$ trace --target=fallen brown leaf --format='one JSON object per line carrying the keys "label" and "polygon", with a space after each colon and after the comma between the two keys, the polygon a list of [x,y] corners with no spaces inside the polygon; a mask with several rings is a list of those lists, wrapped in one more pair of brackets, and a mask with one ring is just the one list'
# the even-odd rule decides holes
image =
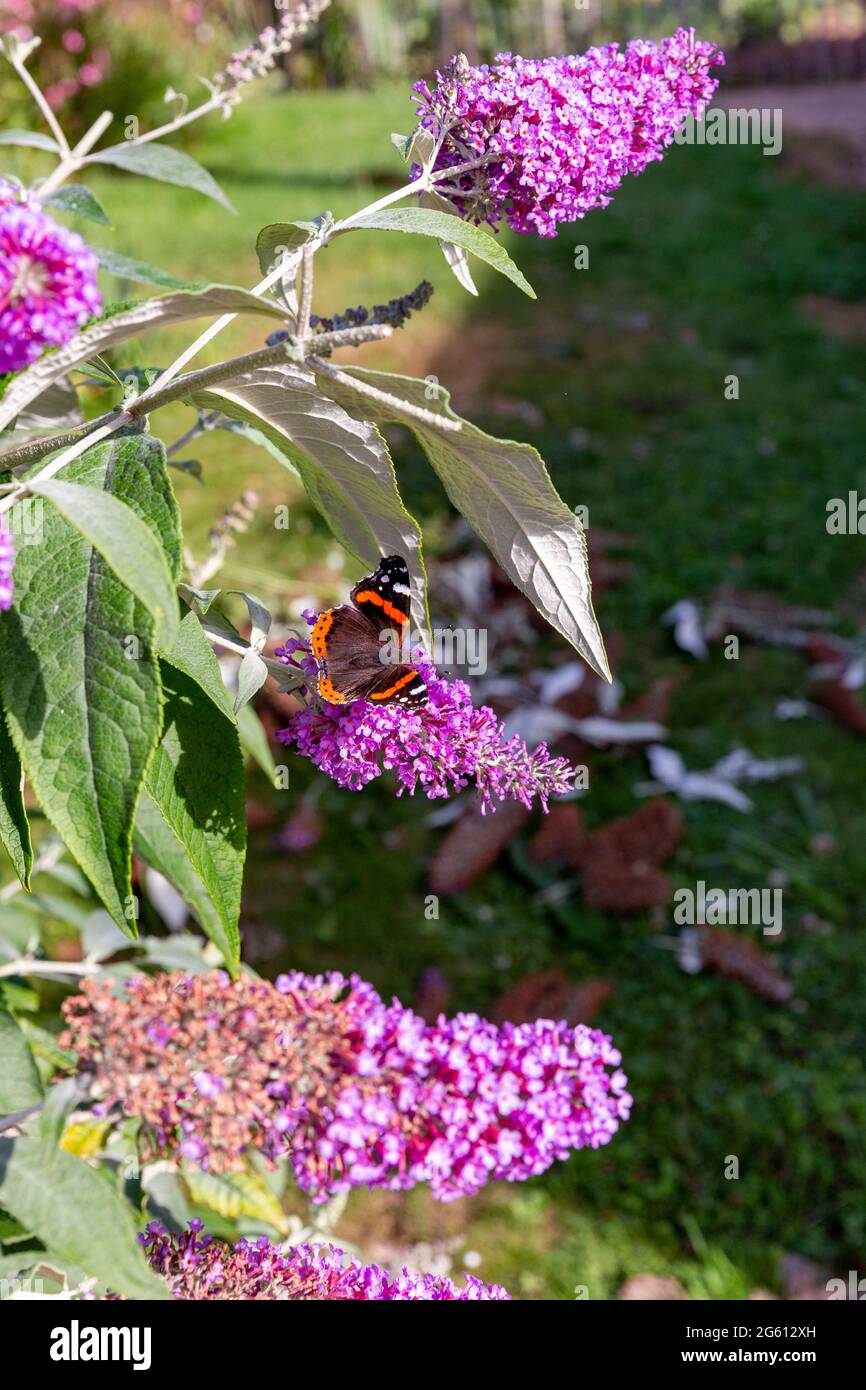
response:
{"label": "fallen brown leaf", "polygon": [[589,838],[587,849],[587,863],[599,852],[607,852],[617,855],[628,863],[643,863],[658,865],[666,861],[680,842],[684,829],[683,815],[678,806],[669,798],[659,797],[647,801],[635,811],[612,821],[593,833]]}
{"label": "fallen brown leaf", "polygon": [[589,1025],[600,1007],[613,991],[613,984],[607,980],[592,980],[574,983],[558,967],[525,976],[513,983],[492,1006],[491,1017],[494,1022],[520,1024],[543,1018],[566,1021],[572,1027],[582,1023]]}
{"label": "fallen brown leaf", "polygon": [[841,679],[831,678],[815,680],[810,688],[811,698],[825,709],[837,725],[853,733],[866,734],[866,706],[858,692],[845,686]]}
{"label": "fallen brown leaf", "polygon": [[529,856],[533,863],[541,864],[557,860],[577,869],[584,860],[588,836],[582,813],[577,805],[571,802],[561,802],[553,805],[530,841]]}
{"label": "fallen brown leaf", "polygon": [[703,926],[697,929],[698,949],[702,965],[730,978],[736,979],[747,985],[754,993],[775,1003],[786,1003],[793,997],[793,985],[763,950],[745,937]]}
{"label": "fallen brown leaf", "polygon": [[495,812],[482,815],[479,808],[473,806],[449,830],[438,847],[430,866],[428,880],[431,893],[446,895],[462,892],[488,870],[528,820],[530,813],[520,802],[508,801],[500,804]]}
{"label": "fallen brown leaf", "polygon": [[604,910],[620,912],[641,911],[665,904],[670,900],[672,892],[671,881],[663,871],[646,862],[631,863],[615,853],[603,849],[590,854],[584,869],[583,892],[587,905]]}

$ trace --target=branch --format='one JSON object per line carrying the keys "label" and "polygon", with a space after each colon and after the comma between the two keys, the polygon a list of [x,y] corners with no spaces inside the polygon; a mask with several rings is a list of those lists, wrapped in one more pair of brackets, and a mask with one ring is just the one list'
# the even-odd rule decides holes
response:
{"label": "branch", "polygon": [[63,131],[43,93],[28,71],[24,62],[18,56],[9,56],[9,60],[18,75],[27,88],[52,132],[61,152],[62,157],[68,156],[70,152],[70,147]]}
{"label": "branch", "polygon": [[153,130],[140,135],[128,142],[132,145],[142,145],[165,137],[173,133],[214,110],[222,109],[224,101],[212,96],[197,107],[181,116]]}
{"label": "branch", "polygon": [[69,976],[75,978],[97,974],[103,968],[101,964],[93,960],[85,960],[78,962],[70,962],[50,960],[41,960],[31,957],[23,957],[0,966],[0,978],[13,976],[44,977]]}
{"label": "branch", "polygon": [[381,340],[391,336],[394,330],[390,324],[368,324],[355,327],[312,335],[305,343],[306,357],[343,347],[361,346],[369,342]]}
{"label": "branch", "polygon": [[257,369],[284,364],[290,357],[291,339],[274,346],[266,347],[211,366],[188,373],[159,389],[164,374],[157,378],[147,392],[128,403],[126,409],[134,420],[165,405],[222,382],[234,379]]}
{"label": "branch", "polygon": [[310,360],[317,371],[366,396],[421,421],[426,424],[448,432],[459,432],[462,428],[462,423],[412,404],[399,397],[387,393],[342,371],[325,360],[312,356]]}
{"label": "branch", "polygon": [[[76,442],[92,433],[109,418],[110,413],[90,421],[61,434],[30,441],[0,455],[0,466],[5,470],[36,462],[47,455]],[[16,500],[21,493],[15,493]]]}
{"label": "branch", "polygon": [[[144,404],[149,404],[157,394],[158,386],[162,391],[169,381],[173,380],[191,358],[237,316],[234,312],[221,316],[163,372],[157,380],[138,397],[128,402],[126,408],[106,416],[100,428],[62,451],[33,481],[43,481],[51,478],[93,444],[110,435],[131,422],[134,417],[132,411],[135,406],[137,414],[142,413]],[[282,266],[278,266],[251,290],[252,295],[260,295],[282,275]],[[25,485],[0,500],[0,514],[11,509],[14,504],[28,493]]]}
{"label": "branch", "polygon": [[361,219],[416,193],[420,193],[427,187],[428,175],[423,172],[417,179],[385,196],[345,219],[334,224],[324,242],[325,245],[337,234],[350,229]]}
{"label": "branch", "polygon": [[[292,346],[299,350],[301,345],[290,338],[278,345],[264,348],[186,375],[160,390],[164,374],[156,378],[152,395],[141,396],[128,404],[123,412],[125,419],[119,424],[112,424],[112,430],[191,393],[258,369],[301,359],[293,357]],[[5,470],[36,462],[59,449],[86,441],[97,442],[90,437],[117,418],[110,412],[95,420],[89,421],[65,433],[32,441],[0,454],[0,466]],[[311,335],[305,342],[306,356],[342,347],[358,346],[389,337],[394,331],[389,324],[371,324],[328,333]],[[201,431],[197,423],[166,451],[169,457]],[[7,494],[11,505],[27,494],[27,483],[23,481],[18,488],[10,488]],[[0,503],[0,512],[7,509],[4,498]],[[40,479],[51,476],[47,471],[40,475]]]}
{"label": "branch", "polygon": [[312,246],[305,246],[302,253],[300,296],[297,323],[297,330],[298,338],[302,341],[309,337],[314,275],[313,266],[315,250]]}
{"label": "branch", "polygon": [[76,172],[87,161],[83,158],[96,143],[112,121],[113,113],[106,110],[101,114],[76,145],[61,161],[52,173],[39,186],[36,196],[41,200],[57,189],[72,174]]}
{"label": "branch", "polygon": [[[63,467],[95,444],[131,422],[134,417],[126,410],[120,409],[102,417],[103,423],[95,422],[98,426],[83,436],[53,459],[32,481],[42,482],[56,475]],[[0,514],[10,510],[19,500],[30,494],[27,482],[0,499]],[[9,460],[16,457],[16,453],[2,456],[5,468],[11,466]],[[52,450],[57,446],[51,443]]]}
{"label": "branch", "polygon": [[8,1114],[0,1118],[0,1133],[10,1129],[19,1127],[21,1123],[32,1115],[38,1113],[43,1108],[44,1102],[41,1102],[22,1110]]}

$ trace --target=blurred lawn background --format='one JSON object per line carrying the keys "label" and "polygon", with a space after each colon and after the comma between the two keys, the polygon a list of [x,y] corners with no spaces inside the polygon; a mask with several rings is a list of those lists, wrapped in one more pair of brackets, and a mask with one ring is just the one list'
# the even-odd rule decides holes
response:
{"label": "blurred lawn background", "polygon": [[[803,777],[756,788],[750,817],[707,802],[686,805],[687,835],[670,868],[675,885],[759,886],[784,875],[785,933],[769,945],[796,984],[795,1004],[775,1007],[730,979],[682,973],[645,915],[602,914],[571,897],[552,907],[528,870],[523,840],[466,894],[443,900],[439,921],[425,919],[425,868],[443,833],[427,824],[428,804],[394,799],[383,786],[341,794],[293,762],[291,799],[314,798],[324,826],[318,842],[294,857],[274,847],[272,829],[253,832],[244,912],[251,935],[276,928],[283,943],[259,969],[354,970],[409,1003],[422,972],[433,965],[448,979],[449,1009],[486,1011],[506,987],[528,973],[556,965],[576,980],[605,978],[614,988],[595,1021],[621,1046],[636,1103],[632,1119],[605,1151],[580,1153],[542,1178],[441,1207],[425,1195],[353,1194],[338,1230],[367,1250],[447,1245],[458,1269],[467,1250],[480,1254],[479,1274],[526,1298],[613,1297],[626,1278],[646,1271],[675,1276],[691,1298],[743,1298],[758,1286],[779,1292],[779,1258],[796,1252],[837,1273],[855,1267],[866,1243],[866,1116],[863,805],[863,738],[819,720],[777,721],[775,702],[805,694],[804,663],[791,649],[743,644],[740,660],[688,664],[659,622],[666,607],[686,595],[702,601],[722,581],[828,609],[849,637],[862,623],[863,538],[826,535],[826,499],[866,490],[866,351],[862,338],[825,333],[804,298],[862,308],[866,295],[866,193],[801,176],[794,137],[777,160],[755,148],[680,148],[619,191],[611,207],[547,242],[504,239],[540,296],[535,304],[479,266],[475,301],[451,279],[433,242],[366,232],[341,239],[320,258],[314,307],[320,315],[404,293],[425,277],[437,287],[431,306],[364,360],[420,375],[435,373],[479,425],[536,444],[568,504],[589,506],[590,526],[632,533],[633,574],[602,597],[599,619],[624,642],[616,674],[635,697],[658,675],[685,673],[673,699],[669,740],[691,768],[705,768],[737,745],[764,757],[803,756]],[[82,234],[193,281],[256,282],[255,232],[267,222],[354,211],[397,184],[402,170],[388,134],[412,128],[408,83],[386,82],[367,90],[269,91],[203,130],[193,149],[233,199],[237,217],[184,190],[104,172],[87,180],[113,216],[116,231],[79,224]],[[284,621],[341,593],[355,572],[277,462],[249,443],[218,431],[193,444],[205,481],[175,475],[188,543],[202,555],[212,521],[248,487],[261,495],[257,519],[229,556],[218,583],[260,593]],[[585,816],[592,827],[634,808],[633,784],[647,775],[642,754],[617,751],[595,757]],[[395,447],[401,486],[435,544],[448,526],[447,504],[431,473],[404,437]],[[113,366],[162,365],[190,340],[182,328],[113,353]],[[219,355],[257,347],[263,331],[249,319],[236,321],[220,340]],[[191,411],[175,406],[152,422],[168,443],[192,423]],[[287,817],[286,798],[253,772],[250,791]],[[290,532],[274,531],[271,508],[289,502]],[[114,298],[141,297],[144,288],[112,282]],[[723,398],[728,373],[740,376],[740,400]],[[525,418],[502,419],[501,401],[517,403]],[[739,1156],[740,1179],[725,1180],[727,1156]],[[589,246],[589,269],[574,269],[578,244]],[[19,172],[35,172],[40,156],[21,153]]]}

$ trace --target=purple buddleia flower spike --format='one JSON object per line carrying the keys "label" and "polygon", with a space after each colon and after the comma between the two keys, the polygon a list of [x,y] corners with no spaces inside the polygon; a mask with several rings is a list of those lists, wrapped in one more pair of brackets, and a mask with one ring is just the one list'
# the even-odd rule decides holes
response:
{"label": "purple buddleia flower spike", "polygon": [[627,173],[640,174],[652,160],[659,160],[688,116],[700,116],[718,84],[708,70],[725,59],[713,43],[696,40],[693,29],[681,29],[658,44],[642,40],[590,49],[585,54],[531,60],[503,53],[490,65],[472,67],[461,54],[438,75],[433,89],[421,81],[414,87],[421,125],[442,141],[433,169],[438,173],[461,170],[437,186],[465,218],[495,226],[504,219],[514,231],[552,237],[560,224],[576,221],[592,209],[605,207]]}
{"label": "purple buddleia flower spike", "polygon": [[318,1203],[357,1186],[401,1191],[428,1182],[434,1197],[446,1201],[475,1193],[490,1180],[520,1181],[542,1172],[577,1149],[605,1146],[630,1114],[631,1100],[618,1051],[601,1031],[547,1020],[499,1027],[471,1013],[428,1023],[395,1000],[386,1005],[370,985],[355,976],[286,974],[272,982],[217,972],[190,977],[172,973],[135,977],[119,999],[109,979],[89,980],[62,1006],[67,1028],[59,1042],[77,1051],[80,1071],[89,1075],[100,1112],[138,1117],[141,1161],[166,1158],[216,1173],[236,1171],[257,1151],[269,1162],[288,1155],[300,1186]]}
{"label": "purple buddleia flower spike", "polygon": [[39,357],[47,346],[59,346],[68,341],[87,320],[100,312],[102,300],[96,284],[97,258],[78,235],[58,225],[36,205],[13,200],[5,191],[0,199],[0,372],[18,371]]}
{"label": "purple buddleia flower spike", "polygon": [[176,1300],[384,1301],[470,1301],[509,1300],[510,1295],[498,1285],[488,1285],[467,1274],[461,1286],[445,1276],[401,1270],[399,1274],[345,1256],[343,1251],[333,1245],[299,1245],[284,1251],[264,1237],[239,1239],[234,1246],[202,1232],[202,1222],[194,1219],[182,1233],[171,1233],[158,1222],[150,1222],[140,1239],[150,1266],[165,1280]]}
{"label": "purple buddleia flower spike", "polygon": [[14,593],[13,574],[15,562],[15,547],[13,535],[9,529],[4,518],[0,517],[0,611],[8,611],[11,607]]}
{"label": "purple buddleia flower spike", "polygon": [[[347,705],[332,705],[320,700],[293,716],[288,726],[277,734],[280,741],[306,758],[343,788],[357,791],[386,772],[397,782],[397,795],[421,791],[430,799],[447,797],[473,786],[480,797],[482,811],[495,810],[497,802],[513,798],[530,808],[537,800],[546,811],[549,799],[572,791],[577,772],[564,758],[551,756],[544,742],[531,751],[519,737],[505,738],[502,724],[490,706],[474,706],[468,685],[462,681],[448,681],[438,676],[432,664],[417,653],[413,662],[427,686],[428,704],[413,710],[398,705],[376,706],[361,699]],[[316,664],[306,644],[295,638],[275,653],[285,663],[303,666],[315,690]]]}

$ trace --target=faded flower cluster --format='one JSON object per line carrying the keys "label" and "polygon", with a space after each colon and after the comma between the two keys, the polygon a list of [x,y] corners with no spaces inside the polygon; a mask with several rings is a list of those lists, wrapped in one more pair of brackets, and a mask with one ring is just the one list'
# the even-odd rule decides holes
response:
{"label": "faded flower cluster", "polygon": [[632,1106],[618,1052],[601,1031],[547,1020],[498,1027],[471,1013],[429,1024],[396,1001],[386,1005],[371,986],[357,977],[285,975],[273,982],[216,972],[192,977],[177,973],[135,977],[118,997],[108,981],[85,980],[82,994],[65,1001],[63,1046],[75,1048],[101,1115],[115,1110],[141,1119],[142,1158],[169,1157],[219,1173],[239,1168],[253,1150],[271,1159],[289,1155],[299,1185],[317,1202],[357,1186],[403,1190],[427,1181],[435,1198],[449,1200],[478,1191],[489,1179],[521,1180],[542,1172],[575,1149],[607,1145]]}

